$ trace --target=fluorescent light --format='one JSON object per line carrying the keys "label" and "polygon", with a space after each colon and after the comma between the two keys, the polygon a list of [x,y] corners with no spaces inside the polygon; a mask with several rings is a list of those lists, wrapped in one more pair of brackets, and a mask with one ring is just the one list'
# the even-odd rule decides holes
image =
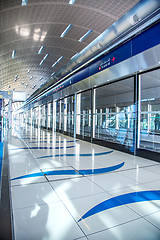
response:
{"label": "fluorescent light", "polygon": [[39,48],[38,54],[41,54],[42,50],[43,50],[44,46],[41,46],[40,50]]}
{"label": "fluorescent light", "polygon": [[28,0],[22,0],[21,6],[24,6],[28,4]]}
{"label": "fluorescent light", "polygon": [[41,66],[48,56],[50,54],[46,54],[42,60],[39,65]]}
{"label": "fluorescent light", "polygon": [[56,73],[54,72],[50,75],[52,76]]}
{"label": "fluorescent light", "polygon": [[42,60],[39,65],[41,66],[42,65],[44,61]]}
{"label": "fluorescent light", "polygon": [[30,81],[33,77],[32,75],[30,78]]}
{"label": "fluorescent light", "polygon": [[67,33],[72,27],[72,25],[70,23],[61,35],[60,37],[64,37]]}
{"label": "fluorescent light", "polygon": [[43,78],[42,76],[39,80],[41,81]]}
{"label": "fluorescent light", "polygon": [[71,59],[75,58],[78,54],[77,52],[75,55],[71,57]]}
{"label": "fluorescent light", "polygon": [[26,72],[29,73],[31,70],[30,69]]}
{"label": "fluorescent light", "polygon": [[88,35],[92,33],[92,30],[90,30],[78,40],[80,41],[78,42],[82,42]]}
{"label": "fluorescent light", "polygon": [[15,49],[12,53],[12,59],[15,58],[16,52],[16,51]]}
{"label": "fluorescent light", "polygon": [[69,3],[70,4],[74,4],[76,0],[70,0]]}
{"label": "fluorescent light", "polygon": [[53,67],[58,63],[60,62],[63,57],[62,55],[52,66]]}
{"label": "fluorescent light", "polygon": [[48,55],[47,53],[43,59],[45,61],[48,56]]}

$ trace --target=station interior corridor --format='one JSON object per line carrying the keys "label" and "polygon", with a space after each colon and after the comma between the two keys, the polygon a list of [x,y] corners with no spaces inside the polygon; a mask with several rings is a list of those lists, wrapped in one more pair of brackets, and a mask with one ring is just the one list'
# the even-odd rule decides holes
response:
{"label": "station interior corridor", "polygon": [[12,207],[15,240],[30,239],[30,240],[47,239],[62,240],[81,239],[98,240],[96,239],[122,240],[126,239],[133,240],[137,239],[152,240],[160,240],[160,192],[159,188],[160,184],[160,163],[128,154],[126,153],[100,146],[61,134],[26,125],[22,128],[15,127],[10,133],[9,138],[9,161]]}

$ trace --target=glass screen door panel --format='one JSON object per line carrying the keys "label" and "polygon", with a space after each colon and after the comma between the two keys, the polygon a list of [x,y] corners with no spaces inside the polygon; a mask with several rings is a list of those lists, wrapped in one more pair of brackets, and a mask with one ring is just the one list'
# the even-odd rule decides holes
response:
{"label": "glass screen door panel", "polygon": [[95,110],[94,114],[95,122],[95,138],[121,144],[126,148],[133,152],[133,147],[134,139],[133,141],[134,123],[135,114],[134,95],[134,77],[112,83],[95,89],[96,93],[95,96]]}
{"label": "glass screen door panel", "polygon": [[139,148],[143,149],[150,150],[157,152],[160,152],[160,69],[152,71],[151,71],[147,73],[140,75],[141,87],[141,92],[140,97],[141,95],[140,104],[140,141]]}

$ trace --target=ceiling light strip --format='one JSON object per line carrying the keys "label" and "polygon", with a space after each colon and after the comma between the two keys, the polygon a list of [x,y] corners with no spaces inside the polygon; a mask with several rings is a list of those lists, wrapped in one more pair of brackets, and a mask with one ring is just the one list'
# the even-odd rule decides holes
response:
{"label": "ceiling light strip", "polygon": [[75,58],[78,54],[77,52],[75,55],[71,57],[71,59]]}
{"label": "ceiling light strip", "polygon": [[94,31],[90,30],[88,32],[82,36],[79,40],[79,42],[81,42],[89,35]]}
{"label": "ceiling light strip", "polygon": [[12,53],[12,59],[15,58],[16,52],[16,51],[15,49]]}
{"label": "ceiling light strip", "polygon": [[46,54],[42,60],[39,65],[41,66],[48,56],[50,54]]}
{"label": "ceiling light strip", "polygon": [[76,0],[70,0],[69,3],[70,5],[74,4]]}
{"label": "ceiling light strip", "polygon": [[52,76],[56,73],[54,72],[50,75]]}
{"label": "ceiling light strip", "polygon": [[21,6],[26,6],[28,4],[28,0],[22,0]]}
{"label": "ceiling light strip", "polygon": [[38,54],[41,54],[42,50],[43,50],[44,46],[41,46],[40,50],[39,48]]}
{"label": "ceiling light strip", "polygon": [[68,32],[72,27],[72,25],[70,23],[61,35],[62,36],[59,36],[63,38]]}
{"label": "ceiling light strip", "polygon": [[62,60],[63,56],[62,56],[51,66],[53,67]]}

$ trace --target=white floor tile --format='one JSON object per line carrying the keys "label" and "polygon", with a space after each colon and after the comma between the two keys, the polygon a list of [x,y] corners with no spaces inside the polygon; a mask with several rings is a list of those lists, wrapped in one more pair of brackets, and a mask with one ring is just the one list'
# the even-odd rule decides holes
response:
{"label": "white floor tile", "polygon": [[99,186],[106,190],[107,191],[111,191],[122,188],[127,187],[133,186],[135,185],[135,181],[118,173],[114,173],[109,173],[97,175],[92,175],[94,176],[88,177],[88,178]]}
{"label": "white floor tile", "polygon": [[[11,181],[11,191],[15,236],[15,240],[53,240],[92,239],[101,240],[155,240],[159,240],[160,232],[160,200],[135,203],[115,207],[102,211],[99,207],[99,212],[78,222],[83,215],[95,206],[111,198],[128,193],[141,191],[156,190],[160,190],[160,164],[156,162],[114,150],[112,153],[98,156],[93,154],[111,151],[112,149],[90,143],[80,140],[76,142],[66,142],[73,141],[73,138],[59,133],[54,133],[48,131],[27,126],[26,130],[21,129],[21,134],[10,138],[10,149],[17,149],[9,151],[10,169],[10,176],[13,178],[28,174],[39,172],[55,171],[60,170],[62,174],[56,175],[49,175],[37,177],[32,177]],[[124,161],[124,166],[115,171],[96,175],[79,175],[69,174],[63,175],[63,170],[77,170],[93,169],[109,167],[120,164]],[[39,149],[36,147],[51,147],[54,149]],[[28,147],[26,146],[35,147],[35,149],[19,149]],[[79,154],[91,154],[91,156],[82,156]],[[65,154],[72,154],[70,157]],[[70,146],[74,146],[71,148],[66,148]],[[53,157],[46,157],[51,155]]]}
{"label": "white floor tile", "polygon": [[[85,234],[89,234],[106,229],[132,220],[135,219],[139,218],[139,215],[132,211],[132,210],[125,206],[122,206],[118,207],[103,211],[89,217],[79,222],[78,223],[82,229],[85,233]],[[84,198],[71,199],[64,202],[66,206],[76,220],[77,221],[89,210],[93,207],[102,202],[112,197],[110,195],[106,193],[101,193],[103,194],[97,194],[93,196],[83,197]]]}
{"label": "white floor tile", "polygon": [[71,240],[77,238],[85,236],[65,207],[62,203],[58,202],[58,203],[47,204],[41,205],[35,204],[37,205],[27,208],[14,210],[13,213],[14,219],[14,223],[15,239],[18,240],[43,240],[41,239],[50,240]]}
{"label": "white floor tile", "polygon": [[141,218],[141,219],[136,220],[119,226],[112,228],[108,230],[104,231],[88,236],[89,240],[99,240],[97,239],[104,240],[108,239],[111,240],[137,240],[159,240],[160,238],[160,230],[159,230],[149,223],[148,222]]}
{"label": "white floor tile", "polygon": [[[160,208],[159,206],[159,211],[157,212],[144,217],[144,218],[158,228],[159,228],[160,231]],[[156,202],[155,203],[156,205]]]}
{"label": "white floor tile", "polygon": [[27,185],[19,186],[15,186],[11,188],[12,200],[12,205],[13,209],[23,208],[31,206],[38,205],[60,201],[60,200],[55,192],[48,182],[44,183],[40,183]]}
{"label": "white floor tile", "polygon": [[79,178],[62,181],[58,181],[50,182],[50,184],[51,184],[58,195],[63,201],[67,199],[79,198],[80,197],[92,195],[103,192],[105,191],[99,187],[95,184],[86,178],[84,176],[83,178]]}

